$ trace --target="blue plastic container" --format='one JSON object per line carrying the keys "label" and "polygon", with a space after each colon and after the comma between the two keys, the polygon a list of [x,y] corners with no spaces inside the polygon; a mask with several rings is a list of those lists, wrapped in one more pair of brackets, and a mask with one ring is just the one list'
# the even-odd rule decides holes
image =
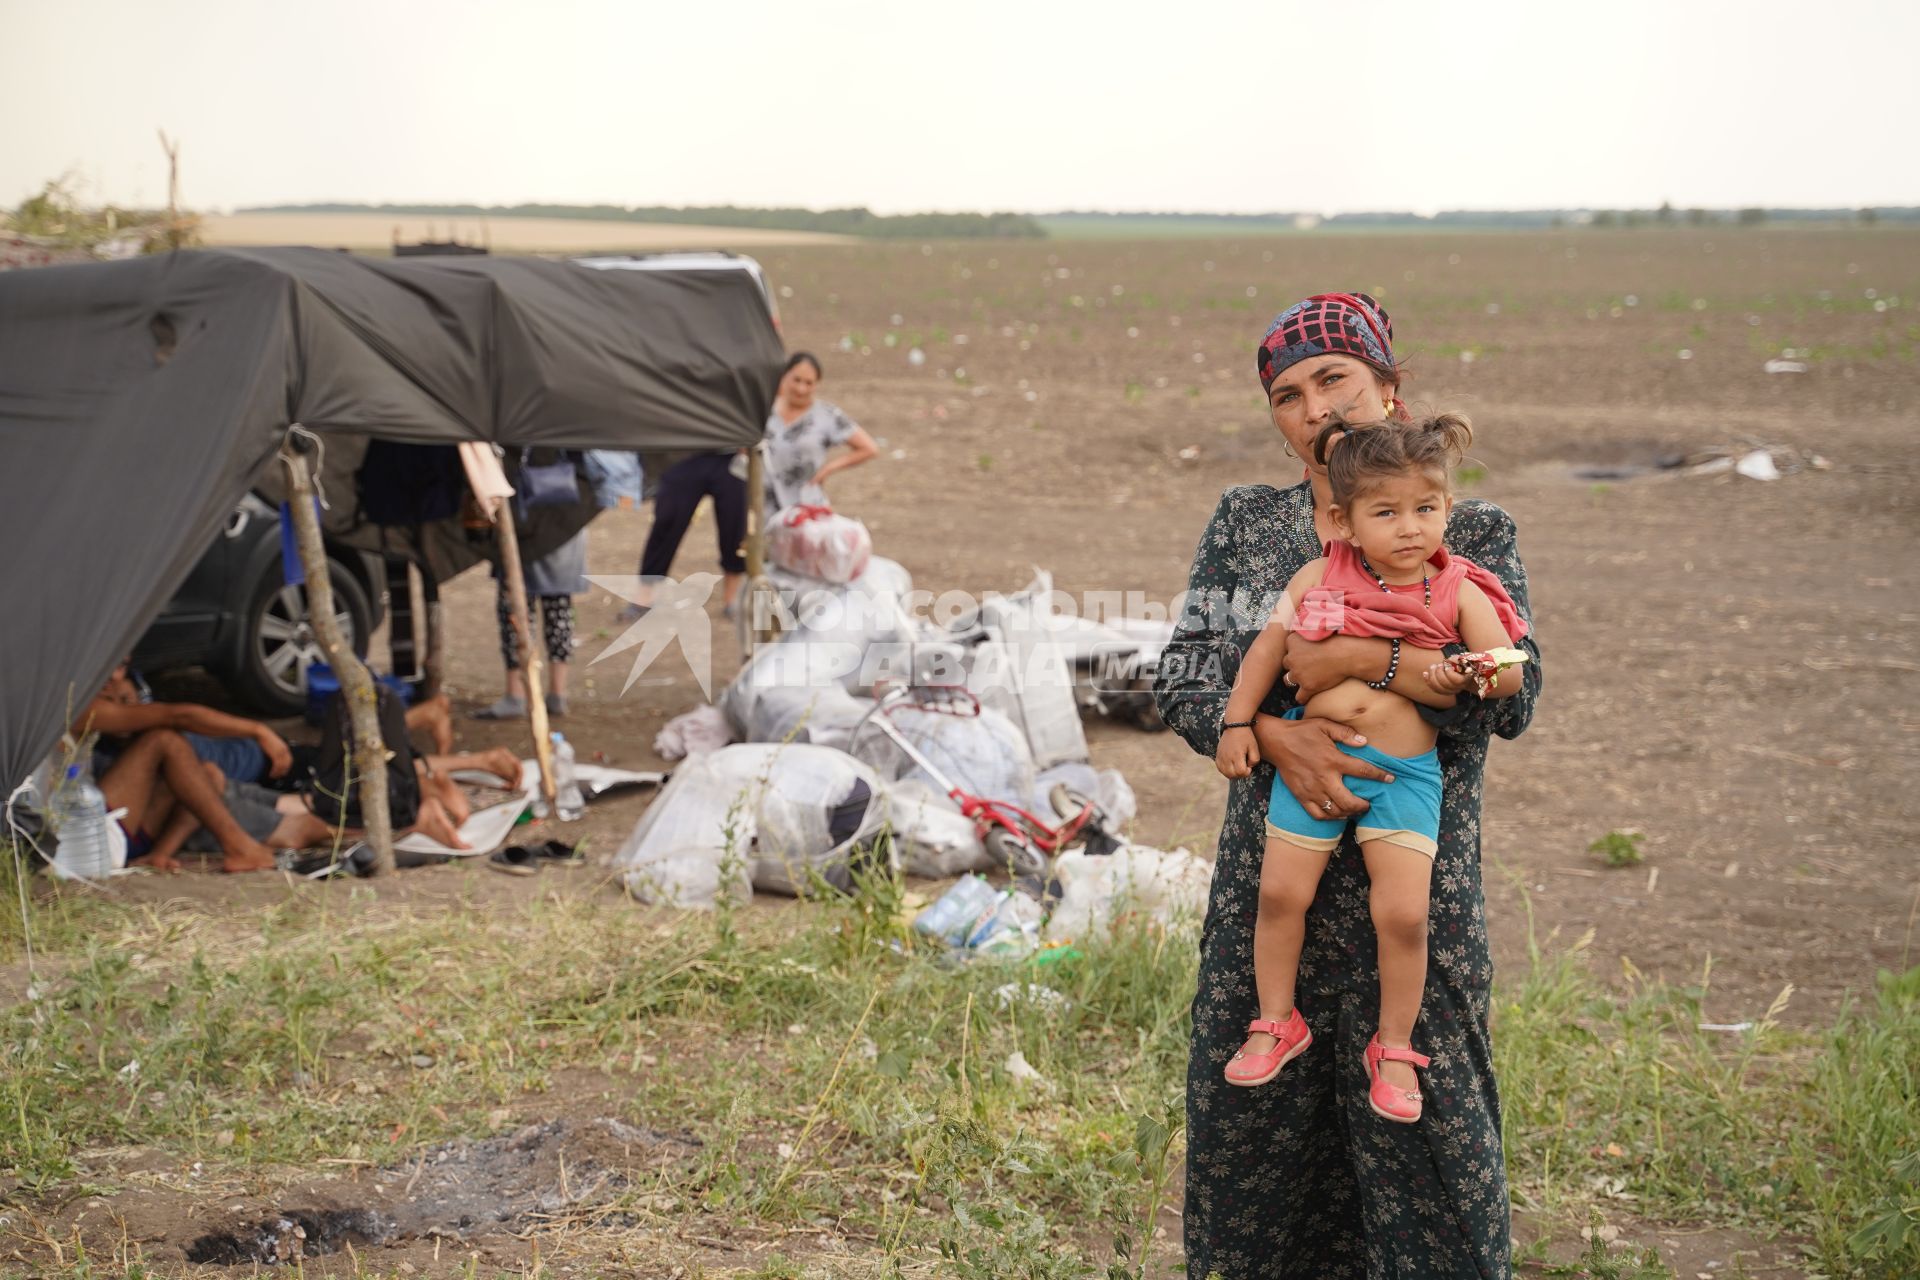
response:
{"label": "blue plastic container", "polygon": [[[316,727],[322,725],[327,701],[341,687],[329,664],[316,663],[309,667],[307,673],[307,694],[305,717],[307,723]],[[376,674],[376,679],[394,692],[405,706],[410,706],[415,696],[415,689],[412,684],[395,676]]]}

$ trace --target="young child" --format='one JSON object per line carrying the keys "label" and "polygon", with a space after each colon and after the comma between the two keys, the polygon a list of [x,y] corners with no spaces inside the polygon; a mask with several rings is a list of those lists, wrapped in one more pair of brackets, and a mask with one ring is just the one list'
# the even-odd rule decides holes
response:
{"label": "young child", "polygon": [[[1389,772],[1391,783],[1348,777],[1350,789],[1371,807],[1352,821],[1369,878],[1381,983],[1379,1026],[1365,1053],[1372,1110],[1388,1120],[1411,1123],[1421,1116],[1421,1096],[1413,1067],[1429,1065],[1410,1045],[1424,990],[1429,889],[1437,842],[1442,783],[1435,732],[1410,699],[1390,689],[1403,644],[1432,650],[1463,641],[1475,651],[1502,648],[1526,635],[1526,623],[1491,572],[1446,552],[1442,544],[1451,508],[1450,473],[1473,436],[1465,417],[1448,413],[1424,421],[1328,426],[1314,442],[1315,457],[1327,468],[1333,525],[1342,537],[1295,575],[1242,664],[1227,706],[1216,765],[1229,778],[1247,777],[1259,759],[1251,722],[1280,672],[1285,646],[1321,640],[1334,633],[1392,639],[1392,658],[1380,681],[1346,680],[1286,714],[1334,719],[1365,734],[1367,746],[1340,748]],[[1308,1048],[1313,1037],[1293,1001],[1308,909],[1347,820],[1307,810],[1277,779],[1272,789],[1254,945],[1254,966],[1261,1016],[1250,1024],[1250,1038],[1224,1070],[1230,1085],[1263,1085]],[[1421,672],[1426,687],[1451,696],[1475,685],[1474,663],[1439,662]],[[1508,697],[1521,686],[1518,670],[1502,670],[1484,683],[1484,697]]]}

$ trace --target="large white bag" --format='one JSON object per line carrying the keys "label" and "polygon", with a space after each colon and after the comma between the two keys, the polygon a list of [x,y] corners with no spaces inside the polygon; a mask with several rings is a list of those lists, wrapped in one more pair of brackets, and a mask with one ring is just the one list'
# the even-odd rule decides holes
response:
{"label": "large white bag", "polygon": [[[956,716],[903,705],[893,710],[891,717],[894,727],[952,783],[971,794],[1027,807],[1032,804],[1035,772],[1024,734],[1004,715],[983,706],[978,716]],[[944,794],[947,786],[918,767],[898,746],[869,726],[848,749],[888,779],[911,779]]]}
{"label": "large white bag", "polygon": [[977,871],[994,870],[996,865],[987,852],[972,819],[966,818],[946,796],[938,793],[920,781],[897,781],[887,786],[889,822],[902,867],[908,875],[939,879]]}
{"label": "large white bag", "polygon": [[768,555],[776,565],[797,575],[843,585],[861,577],[872,554],[872,538],[862,522],[836,513],[828,507],[796,504],[780,511],[771,520],[765,536]]}
{"label": "large white bag", "polygon": [[687,907],[712,907],[723,895],[736,902],[746,902],[754,888],[794,895],[808,888],[815,873],[833,887],[847,888],[856,851],[868,850],[885,821],[886,805],[880,778],[843,752],[816,745],[745,743],[690,758],[674,775],[637,824],[613,861],[631,894],[642,901]]}
{"label": "large white bag", "polygon": [[1166,851],[1139,845],[1125,845],[1109,855],[1094,855],[1072,850],[1055,860],[1055,874],[1062,886],[1062,897],[1046,923],[1044,937],[1051,942],[1098,940],[1108,935],[1117,919],[1167,926],[1183,924],[1198,926],[1205,912],[1213,866],[1184,848]]}

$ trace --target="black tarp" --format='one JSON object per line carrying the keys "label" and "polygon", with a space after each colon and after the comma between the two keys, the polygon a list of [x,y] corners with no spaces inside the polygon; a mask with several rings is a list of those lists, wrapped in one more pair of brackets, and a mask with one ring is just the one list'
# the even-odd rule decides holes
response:
{"label": "black tarp", "polygon": [[319,432],[421,443],[479,442],[678,453],[736,448],[759,438],[783,352],[758,286],[746,272],[595,271],[562,261],[506,258],[369,259],[310,248],[202,251],[0,274],[0,781],[9,788],[29,773],[177,588],[247,487],[261,478],[291,422]]}

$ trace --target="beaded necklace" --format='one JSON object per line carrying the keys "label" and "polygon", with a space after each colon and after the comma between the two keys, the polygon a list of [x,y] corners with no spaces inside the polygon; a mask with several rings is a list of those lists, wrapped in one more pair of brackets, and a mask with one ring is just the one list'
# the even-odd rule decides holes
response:
{"label": "beaded necklace", "polygon": [[[1382,592],[1388,594],[1392,593],[1390,587],[1371,565],[1363,554],[1356,547],[1356,555],[1363,570],[1376,581]],[[1423,566],[1423,577],[1424,607],[1430,610],[1432,602],[1431,581]]]}

